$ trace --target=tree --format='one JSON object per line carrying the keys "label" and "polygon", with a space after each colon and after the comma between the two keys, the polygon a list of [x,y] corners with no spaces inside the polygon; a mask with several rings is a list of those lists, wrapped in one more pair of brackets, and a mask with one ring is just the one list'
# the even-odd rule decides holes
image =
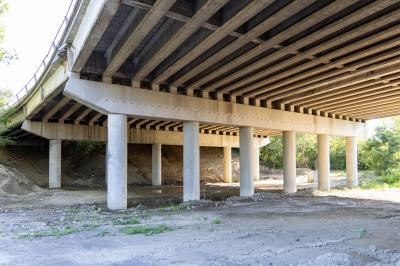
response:
{"label": "tree", "polygon": [[4,41],[5,35],[5,31],[4,26],[2,22],[2,18],[7,12],[9,8],[8,4],[4,1],[6,0],[0,0],[0,63],[6,63],[6,64],[10,63],[10,61],[16,58],[16,56],[15,52],[6,51],[2,46],[2,44]]}
{"label": "tree", "polygon": [[374,137],[366,141],[360,145],[360,158],[367,168],[375,171],[379,175],[386,174],[391,172],[400,168],[400,128],[396,127],[392,128],[386,125],[376,128],[376,132]]}
{"label": "tree", "polygon": [[333,137],[331,138],[330,147],[330,163],[331,169],[336,170],[345,170],[346,168],[346,153],[345,142],[345,138],[341,137]]}

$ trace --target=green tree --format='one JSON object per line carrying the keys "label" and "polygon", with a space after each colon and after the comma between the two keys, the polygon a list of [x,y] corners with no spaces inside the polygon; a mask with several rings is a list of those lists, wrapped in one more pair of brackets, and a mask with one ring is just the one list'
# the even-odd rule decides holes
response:
{"label": "green tree", "polygon": [[296,139],[296,157],[297,167],[302,168],[316,169],[317,152],[316,147],[316,136],[312,134],[297,134]]}
{"label": "green tree", "polygon": [[330,143],[330,165],[331,169],[336,170],[345,170],[346,168],[346,153],[345,142],[345,138],[341,137],[332,137]]}
{"label": "green tree", "polygon": [[282,169],[283,165],[282,163],[283,149],[282,138],[279,136],[272,136],[274,137],[270,137],[270,143],[260,149],[260,157],[267,167],[275,169]]}
{"label": "green tree", "polygon": [[400,168],[400,128],[396,127],[392,128],[386,125],[377,128],[374,136],[366,141],[360,145],[360,160],[365,164],[367,168],[375,171],[379,175],[386,174],[391,172]]}
{"label": "green tree", "polygon": [[4,41],[5,35],[5,31],[4,26],[2,22],[2,19],[4,16],[8,11],[9,7],[6,1],[4,0],[0,0],[0,63],[6,63],[6,64],[10,63],[10,61],[16,58],[15,50],[14,52],[7,51],[2,45],[2,44]]}

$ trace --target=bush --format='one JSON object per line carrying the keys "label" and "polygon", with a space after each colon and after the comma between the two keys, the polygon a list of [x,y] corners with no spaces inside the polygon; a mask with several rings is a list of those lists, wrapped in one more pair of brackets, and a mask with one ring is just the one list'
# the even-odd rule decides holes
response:
{"label": "bush", "polygon": [[396,171],[396,172],[379,177],[374,179],[370,179],[363,182],[361,186],[362,189],[374,189],[395,188],[400,188],[400,171]]}

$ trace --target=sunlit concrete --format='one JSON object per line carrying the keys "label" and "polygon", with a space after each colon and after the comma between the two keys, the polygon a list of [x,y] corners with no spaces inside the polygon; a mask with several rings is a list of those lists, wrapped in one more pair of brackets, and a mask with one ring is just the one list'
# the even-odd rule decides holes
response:
{"label": "sunlit concrete", "polygon": [[357,141],[356,137],[346,137],[346,165],[347,187],[349,188],[353,188],[358,187],[358,172],[357,145]]}
{"label": "sunlit concrete", "polygon": [[227,183],[231,183],[232,181],[232,155],[231,157],[232,152],[232,148],[229,146],[223,148],[224,164],[224,182]]}
{"label": "sunlit concrete", "polygon": [[199,122],[189,121],[183,123],[184,144],[183,147],[183,184],[184,188],[183,191],[183,201],[185,202],[193,200],[200,200],[200,161],[199,138]]}
{"label": "sunlit concrete", "polygon": [[162,161],[161,144],[157,143],[153,144],[152,145],[152,185],[155,186],[160,186],[162,183],[162,174],[161,176],[162,168]]}
{"label": "sunlit concrete", "polygon": [[253,195],[254,193],[254,148],[253,135],[254,131],[253,127],[242,127],[239,134],[240,138],[240,196],[248,197]]}
{"label": "sunlit concrete", "polygon": [[49,188],[60,188],[61,186],[61,140],[50,140],[49,143]]}
{"label": "sunlit concrete", "polygon": [[283,171],[284,193],[294,193],[297,191],[296,182],[296,136],[294,131],[284,131],[283,134]]}
{"label": "sunlit concrete", "polygon": [[317,145],[318,153],[317,151],[318,173],[318,189],[321,190],[330,190],[330,168],[329,147],[329,135],[321,134],[320,133],[317,137]]}
{"label": "sunlit concrete", "polygon": [[123,209],[127,209],[127,135],[127,116],[120,114],[108,114],[108,137],[107,160],[107,207],[112,210]]}

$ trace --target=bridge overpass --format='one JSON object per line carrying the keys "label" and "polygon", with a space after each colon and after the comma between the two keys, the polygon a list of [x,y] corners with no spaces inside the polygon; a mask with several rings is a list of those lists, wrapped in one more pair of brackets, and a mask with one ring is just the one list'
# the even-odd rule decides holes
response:
{"label": "bridge overpass", "polygon": [[231,147],[240,147],[240,196],[251,196],[254,192],[254,180],[258,172],[257,158],[258,150],[268,136],[283,134],[284,191],[290,193],[296,192],[296,132],[318,134],[318,155],[319,189],[329,189],[329,135],[346,136],[346,160],[348,187],[357,187],[357,137],[363,129],[367,120],[400,114],[400,0],[395,0],[278,0],[74,0],[50,51],[32,80],[11,102],[2,134],[16,139],[17,144],[41,144],[42,139],[48,139],[50,144],[49,183],[52,188],[61,186],[61,140],[90,140],[107,142],[107,204],[110,209],[124,209],[127,205],[127,143],[152,144],[153,185],[161,185],[161,145],[184,145],[183,201],[200,199],[199,146],[224,147],[224,161],[226,182],[231,180]]}

